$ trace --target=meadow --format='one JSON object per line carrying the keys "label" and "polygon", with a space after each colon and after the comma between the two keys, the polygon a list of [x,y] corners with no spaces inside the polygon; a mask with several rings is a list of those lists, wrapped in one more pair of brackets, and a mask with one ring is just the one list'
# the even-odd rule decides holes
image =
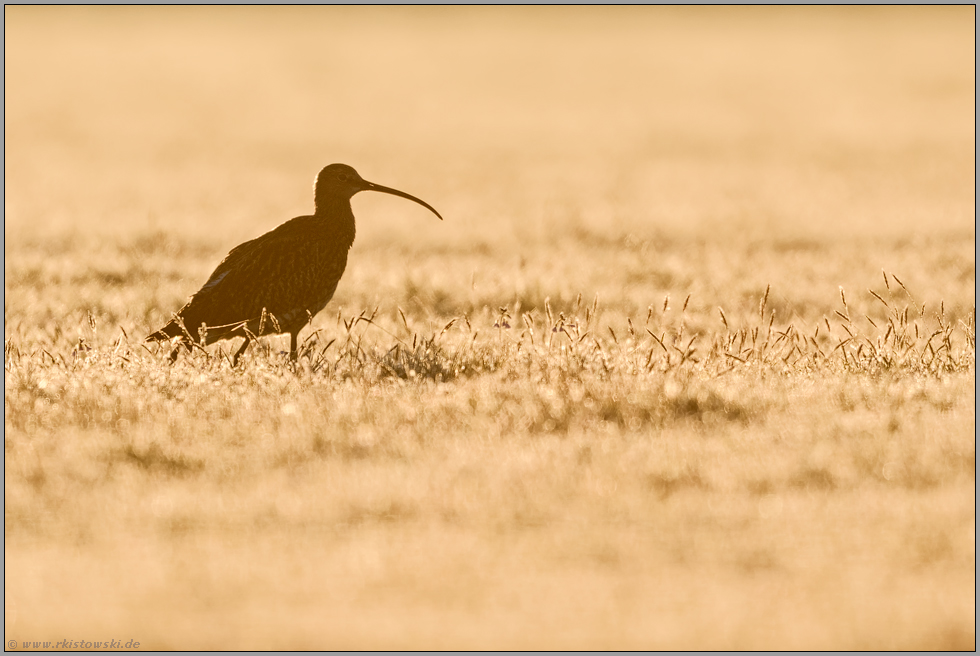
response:
{"label": "meadow", "polygon": [[[10,650],[68,641],[137,641],[145,649],[975,649],[975,8],[130,8],[5,7],[5,640]],[[352,200],[359,232],[335,298],[302,334],[302,357],[290,363],[286,337],[263,338],[232,368],[233,341],[195,350],[170,365],[167,346],[142,344],[200,285],[230,248],[312,209],[312,178],[331,161],[351,164],[367,179],[412,193],[438,208],[445,222],[401,199],[363,192]]]}

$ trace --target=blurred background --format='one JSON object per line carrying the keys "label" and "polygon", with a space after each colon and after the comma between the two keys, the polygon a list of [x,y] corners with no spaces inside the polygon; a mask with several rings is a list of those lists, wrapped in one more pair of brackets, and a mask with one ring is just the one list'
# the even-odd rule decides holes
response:
{"label": "blurred background", "polygon": [[[975,7],[5,7],[5,56],[5,611],[10,639],[137,638],[151,648],[686,648],[967,649],[975,647]],[[359,233],[337,295],[306,334],[338,364],[313,375],[288,368],[273,337],[241,371],[196,353],[169,367],[164,350],[146,353],[140,340],[170,317],[233,246],[313,209],[312,180],[332,161],[433,204],[445,221],[402,199],[367,192],[352,199]],[[854,372],[844,364],[774,366],[631,373],[658,350],[643,328],[676,332],[703,351],[763,324],[762,297],[777,332],[791,324],[818,349],[881,347],[904,305],[927,326],[943,311],[962,365],[955,373]],[[355,349],[380,359],[396,343],[436,334],[474,358],[503,357],[502,368],[441,382],[371,378],[339,321],[377,308],[376,322],[360,325]],[[493,324],[506,304],[517,335],[532,310],[538,323],[582,315],[594,297],[602,314],[592,319],[603,369],[540,362]],[[843,308],[868,344],[844,346]],[[624,365],[610,373],[599,339]],[[922,356],[936,341],[914,325]]]}
{"label": "blurred background", "polygon": [[15,241],[57,235],[169,231],[229,246],[312,209],[311,184],[319,168],[334,161],[352,164],[365,178],[422,196],[448,217],[446,225],[433,225],[418,207],[366,193],[355,199],[360,244],[417,241],[436,247],[544,240],[574,225],[605,233],[728,235],[791,239],[834,234],[896,236],[952,230],[973,234],[975,192],[975,7],[797,7],[793,8],[535,7],[7,7],[5,11],[5,236]]}

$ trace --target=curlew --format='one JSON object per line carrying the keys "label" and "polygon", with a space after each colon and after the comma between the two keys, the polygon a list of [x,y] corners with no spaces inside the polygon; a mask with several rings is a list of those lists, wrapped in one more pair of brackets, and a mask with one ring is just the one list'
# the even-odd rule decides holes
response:
{"label": "curlew", "polygon": [[322,169],[316,179],[314,191],[314,214],[289,220],[273,230],[233,248],[221,262],[203,285],[163,328],[147,336],[146,342],[174,340],[171,360],[176,360],[180,345],[190,349],[192,343],[206,345],[225,339],[244,337],[244,344],[234,353],[233,366],[255,338],[264,335],[290,333],[290,358],[297,358],[297,334],[330,301],[345,270],[349,251],[355,237],[355,221],[349,200],[359,191],[375,191],[402,197],[420,204],[442,218],[432,206],[409,194],[364,180],[352,167],[342,164],[332,164]]}

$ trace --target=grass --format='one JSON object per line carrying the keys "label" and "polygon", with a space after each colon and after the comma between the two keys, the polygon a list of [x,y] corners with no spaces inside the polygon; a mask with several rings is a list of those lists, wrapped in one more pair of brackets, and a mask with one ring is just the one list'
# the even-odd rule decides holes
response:
{"label": "grass", "polygon": [[[975,266],[972,30],[961,28],[964,8],[777,11],[587,10],[354,10],[124,11],[22,7],[5,10],[8,69],[5,250],[5,637],[7,641],[137,640],[144,649],[381,649],[975,649]],[[263,338],[232,368],[233,341],[167,360],[168,348],[141,343],[195,290],[230,247],[312,207],[307,180],[332,160],[351,162],[366,178],[419,195],[447,217],[441,224],[405,203],[360,195],[353,202],[359,234],[335,299],[301,335],[302,358],[289,362],[284,338]],[[312,84],[324,76],[348,96]]]}

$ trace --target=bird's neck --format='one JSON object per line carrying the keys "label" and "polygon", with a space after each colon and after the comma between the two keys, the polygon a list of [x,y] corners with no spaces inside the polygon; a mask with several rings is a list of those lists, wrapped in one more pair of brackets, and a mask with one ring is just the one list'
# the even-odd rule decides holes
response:
{"label": "bird's neck", "polygon": [[314,197],[315,215],[319,216],[323,216],[347,214],[352,214],[350,202],[350,198],[330,193],[324,193],[318,188],[315,193]]}
{"label": "bird's neck", "polygon": [[329,196],[325,198],[315,197],[315,208],[314,215],[328,223],[332,229],[340,231],[352,244],[355,234],[355,222],[349,199]]}

